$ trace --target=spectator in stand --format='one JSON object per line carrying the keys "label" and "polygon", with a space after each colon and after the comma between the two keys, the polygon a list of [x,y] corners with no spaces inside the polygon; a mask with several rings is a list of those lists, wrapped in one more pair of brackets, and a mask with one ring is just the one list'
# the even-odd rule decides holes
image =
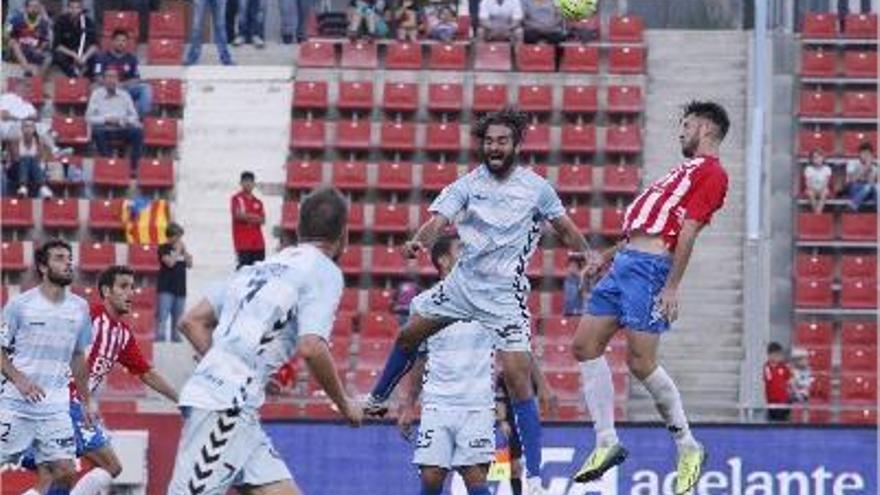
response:
{"label": "spectator in stand", "polygon": [[822,213],[830,192],[830,183],[832,175],[832,168],[825,162],[823,152],[819,149],[813,149],[809,155],[809,162],[804,171],[804,179],[805,189],[811,208],[814,213]]}
{"label": "spectator in stand", "polygon": [[808,402],[812,385],[814,380],[808,361],[808,353],[806,349],[802,348],[793,348],[791,354],[791,369],[792,377],[790,383],[790,395],[792,402],[804,404]]}
{"label": "spectator in stand", "polygon": [[767,348],[768,359],[764,366],[764,374],[765,396],[768,407],[767,414],[768,421],[781,422],[789,421],[791,411],[788,406],[790,402],[789,385],[792,378],[792,372],[785,360],[782,346],[776,342],[771,342]]}
{"label": "spectator in stand", "polygon": [[252,44],[257,48],[262,48],[265,46],[264,37],[264,21],[266,5],[266,0],[237,0],[238,8],[238,34],[234,39],[233,46],[239,46],[246,43]]}
{"label": "spectator in stand", "polygon": [[402,0],[401,4],[394,10],[394,17],[396,25],[397,40],[402,42],[407,41],[415,42],[417,40],[419,27],[419,14],[418,9],[414,0]]}
{"label": "spectator in stand", "polygon": [[309,17],[313,7],[314,0],[279,0],[279,5],[281,20],[282,40],[284,44],[303,43],[308,39],[307,27]]}
{"label": "spectator in stand", "polygon": [[139,70],[139,62],[136,55],[128,51],[129,33],[121,29],[113,32],[110,50],[97,56],[95,64],[95,73],[99,78],[103,78],[105,72],[111,68],[116,70],[121,82],[121,86],[128,92],[134,102],[140,118],[142,118],[150,113],[152,105],[152,90],[149,84],[141,80]]}
{"label": "spectator in stand", "polygon": [[[31,103],[26,100],[26,96],[31,92],[31,83],[28,77],[23,82],[17,85],[14,90],[0,95],[0,142],[5,145],[15,142],[21,138],[21,122],[28,118],[37,119],[37,110]],[[14,147],[10,146],[10,152],[14,155],[15,151]]]}
{"label": "spectator in stand", "polygon": [[[179,224],[172,222],[167,226],[166,231],[167,242],[161,245],[158,250],[160,265],[157,282],[156,332],[156,341],[164,341],[169,340],[180,343],[181,339],[177,329],[177,324],[184,310],[186,295],[186,270],[192,267],[193,259],[182,240],[184,230]],[[170,327],[166,324],[170,320]]]}
{"label": "spectator in stand", "polygon": [[480,41],[501,41],[520,42],[523,38],[522,22],[523,18],[523,11],[519,0],[481,0],[479,10],[479,18],[480,26],[478,34]]}
{"label": "spectator in stand", "polygon": [[89,17],[83,8],[81,0],[70,0],[66,12],[57,19],[54,28],[54,62],[67,77],[90,77],[92,73],[95,55],[98,53],[94,21]]}
{"label": "spectator in stand", "polygon": [[192,20],[189,42],[189,47],[183,63],[187,66],[197,64],[200,58],[202,45],[204,17],[207,9],[211,10],[213,25],[212,29],[216,47],[220,61],[224,65],[233,65],[234,63],[228,48],[228,43],[226,23],[226,16],[227,0],[194,0]]}
{"label": "spectator in stand", "polygon": [[856,211],[860,210],[863,205],[873,199],[876,201],[876,194],[878,174],[877,173],[877,163],[874,157],[874,149],[870,142],[862,142],[858,149],[858,159],[851,161],[847,164],[845,191],[850,201],[850,206],[851,210]]}
{"label": "spectator in stand", "polygon": [[134,179],[137,175],[137,166],[142,153],[144,135],[140,122],[131,97],[126,91],[121,91],[119,87],[119,74],[117,69],[111,67],[104,70],[103,85],[98,87],[93,91],[89,100],[86,112],[86,119],[90,125],[91,135],[99,155],[105,157],[112,156],[110,141],[124,141],[130,148],[131,175]]}
{"label": "spectator in stand", "polygon": [[25,76],[44,76],[52,61],[51,50],[51,23],[40,0],[27,0],[24,11],[15,12],[10,16],[6,31],[9,35],[9,45],[13,58],[23,69]]}
{"label": "spectator in stand", "polygon": [[52,157],[52,153],[48,146],[42,143],[37,131],[36,121],[28,119],[21,123],[21,138],[17,143],[17,157],[8,172],[8,181],[10,189],[15,189],[18,196],[50,198],[54,195],[46,184],[46,178],[44,168]]}
{"label": "spectator in stand", "polygon": [[450,41],[455,38],[458,31],[458,26],[455,6],[449,3],[443,2],[438,2],[426,5],[424,18],[425,22],[425,31],[430,39],[446,42]]}
{"label": "spectator in stand", "polygon": [[384,38],[388,33],[388,27],[385,17],[385,0],[352,0],[349,10],[349,38],[353,41],[357,39],[361,34],[362,28],[366,29],[366,39]]}
{"label": "spectator in stand", "polygon": [[410,302],[421,292],[421,288],[415,280],[410,279],[400,282],[395,290],[391,306],[391,311],[393,312],[400,327],[404,325],[409,317],[410,311]]}
{"label": "spectator in stand", "polygon": [[234,246],[237,256],[237,269],[250,265],[265,259],[265,245],[261,226],[265,223],[265,211],[262,201],[252,193],[255,186],[255,176],[253,172],[245,171],[240,175],[240,182],[241,190],[231,198],[232,230]]}
{"label": "spectator in stand", "polygon": [[554,0],[520,0],[523,13],[524,43],[539,43],[544,42],[554,44],[558,44],[564,41],[566,37],[563,18]]}

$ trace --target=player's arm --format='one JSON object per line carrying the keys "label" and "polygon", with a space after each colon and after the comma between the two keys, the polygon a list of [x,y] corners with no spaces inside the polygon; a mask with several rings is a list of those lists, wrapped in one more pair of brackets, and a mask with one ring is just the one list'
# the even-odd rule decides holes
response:
{"label": "player's arm", "polygon": [[91,423],[92,419],[91,413],[92,409],[91,392],[89,388],[89,371],[85,356],[84,350],[79,348],[74,350],[70,363],[70,369],[84,413],[84,419],[87,425]]}
{"label": "player's arm", "polygon": [[435,213],[429,220],[422,225],[410,241],[406,242],[403,249],[404,255],[408,258],[414,258],[417,252],[423,250],[428,246],[432,245],[441,232],[449,225],[450,221],[444,215]]}
{"label": "player's arm", "polygon": [[581,252],[585,253],[589,251],[590,247],[584,236],[579,230],[571,218],[568,215],[564,214],[551,220],[550,223],[561,240],[569,249],[575,252]]}
{"label": "player's arm", "polygon": [[164,396],[174,403],[178,403],[178,395],[176,390],[160,375],[152,369],[140,375],[140,378],[143,383],[155,391]]}
{"label": "player's arm", "polygon": [[31,381],[29,377],[16,368],[7,354],[5,349],[0,348],[0,369],[3,375],[12,382],[12,383],[25,398],[28,401],[32,403],[38,402],[45,397],[45,392],[36,384]]}
{"label": "player's arm", "polygon": [[426,356],[420,356],[415,362],[409,375],[410,385],[407,395],[403,399],[397,425],[404,437],[408,439],[411,431],[411,427],[417,415],[416,408],[421,393],[426,363]]}
{"label": "player's arm", "polygon": [[306,334],[301,336],[297,349],[300,354],[304,359],[310,371],[318,383],[346,418],[352,417],[354,407],[345,393],[332,359],[327,342],[320,336],[313,334]]}
{"label": "player's arm", "polygon": [[659,297],[660,307],[663,313],[670,322],[674,321],[677,317],[678,311],[677,292],[680,284],[690,260],[696,240],[705,223],[694,220],[684,220],[678,239],[678,243],[673,253],[671,268]]}
{"label": "player's arm", "polygon": [[206,299],[202,299],[196,306],[187,311],[178,323],[178,331],[188,339],[197,353],[201,356],[207,353],[211,346],[212,340],[212,333],[218,322],[212,304]]}

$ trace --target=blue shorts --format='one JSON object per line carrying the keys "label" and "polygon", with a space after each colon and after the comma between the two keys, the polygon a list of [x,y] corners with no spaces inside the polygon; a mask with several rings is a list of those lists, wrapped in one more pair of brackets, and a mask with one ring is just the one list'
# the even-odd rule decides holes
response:
{"label": "blue shorts", "polygon": [[668,321],[660,312],[655,300],[664,286],[671,266],[671,257],[648,253],[624,248],[615,256],[609,271],[594,288],[588,301],[586,313],[593,316],[611,316],[616,317],[620,326],[631,330],[658,333],[666,332],[670,326]]}
{"label": "blue shorts", "polygon": [[[90,429],[84,426],[82,406],[78,401],[71,400],[69,415],[73,428],[76,450],[76,458],[79,458],[89,453],[100,449],[110,445],[110,437],[104,430],[103,426],[99,422],[95,422]],[[23,458],[21,463],[22,467],[32,470],[36,469],[36,465],[34,452],[30,451]]]}

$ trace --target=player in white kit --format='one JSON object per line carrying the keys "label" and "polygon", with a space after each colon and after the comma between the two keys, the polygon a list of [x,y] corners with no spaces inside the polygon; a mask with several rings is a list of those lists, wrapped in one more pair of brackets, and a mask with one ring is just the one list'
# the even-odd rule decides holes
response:
{"label": "player in white kit", "polygon": [[297,495],[301,493],[288,470],[260,425],[258,410],[265,398],[265,388],[270,376],[297,350],[328,395],[351,424],[360,425],[361,409],[346,396],[329,353],[328,340],[343,287],[343,277],[335,262],[344,250],[347,236],[347,204],[335,189],[317,189],[306,196],[301,204],[299,223],[299,245],[287,248],[264,261],[236,273],[221,290],[213,291],[184,317],[180,325],[182,331],[202,357],[193,375],[183,387],[179,400],[185,419],[173,475],[167,494],[222,495],[232,486],[257,494]]}
{"label": "player in white kit", "polygon": [[0,466],[20,462],[25,453],[32,449],[36,465],[48,471],[58,488],[71,489],[75,480],[74,462],[76,449],[73,427],[69,413],[70,404],[69,379],[71,373],[78,388],[82,391],[83,423],[92,424],[91,397],[88,387],[88,371],[85,359],[85,350],[91,340],[91,325],[88,303],[67,289],[73,279],[72,251],[69,244],[60,240],[51,240],[42,245],[35,253],[35,265],[41,279],[40,285],[13,298],[4,309],[2,326],[0,330],[0,366],[2,373],[0,380]]}
{"label": "player in white kit", "polygon": [[[493,383],[494,354],[493,335],[475,321],[459,321],[427,339],[422,346],[422,355],[414,366],[408,403],[398,422],[404,435],[408,436],[415,408],[421,392],[422,412],[413,461],[420,469],[422,483],[420,495],[440,495],[448,472],[452,468],[461,474],[470,495],[488,495],[487,472],[495,453],[494,429],[495,417]],[[448,275],[457,260],[460,244],[456,236],[444,235],[437,239],[431,250],[431,260],[442,277]]]}

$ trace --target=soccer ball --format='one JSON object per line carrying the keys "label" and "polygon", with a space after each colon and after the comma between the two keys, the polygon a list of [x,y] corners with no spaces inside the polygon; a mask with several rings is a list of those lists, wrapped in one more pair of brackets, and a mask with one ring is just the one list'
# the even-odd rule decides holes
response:
{"label": "soccer ball", "polygon": [[591,16],[596,12],[598,0],[556,0],[558,8],[565,19],[571,21],[579,21]]}

